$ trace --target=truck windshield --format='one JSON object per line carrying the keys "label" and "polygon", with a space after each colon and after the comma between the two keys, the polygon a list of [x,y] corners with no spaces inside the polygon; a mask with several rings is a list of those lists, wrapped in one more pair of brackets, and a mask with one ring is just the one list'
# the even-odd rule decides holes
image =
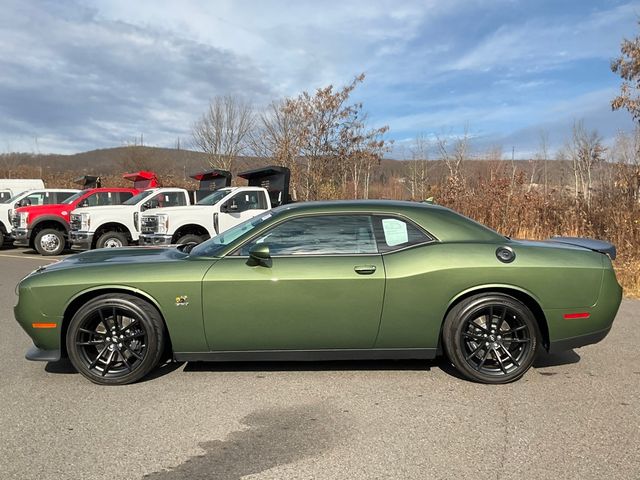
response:
{"label": "truck windshield", "polygon": [[22,193],[19,193],[10,198],[0,201],[0,203],[12,203],[16,201],[21,197],[23,196],[25,192],[20,192]]}
{"label": "truck windshield", "polygon": [[190,255],[194,256],[215,257],[227,246],[246,233],[251,231],[262,223],[274,217],[274,211],[272,210],[264,214],[257,216],[237,225],[226,231],[198,245],[191,250]]}
{"label": "truck windshield", "polygon": [[81,197],[86,193],[85,191],[81,191],[71,196],[62,202],[62,204],[71,204]]}
{"label": "truck windshield", "polygon": [[154,191],[155,190],[146,190],[132,197],[123,203],[123,205],[135,205],[142,200],[147,197],[151,195]]}
{"label": "truck windshield", "polygon": [[230,193],[231,189],[221,189],[211,194],[197,202],[197,205],[214,205],[220,201],[223,198]]}

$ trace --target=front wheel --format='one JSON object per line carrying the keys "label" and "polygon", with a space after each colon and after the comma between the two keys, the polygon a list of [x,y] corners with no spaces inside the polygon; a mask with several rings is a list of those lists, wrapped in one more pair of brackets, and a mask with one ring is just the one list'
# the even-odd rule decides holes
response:
{"label": "front wheel", "polygon": [[96,243],[96,248],[115,248],[127,246],[129,242],[128,241],[127,237],[124,233],[115,231],[111,231],[103,234],[99,237]]}
{"label": "front wheel", "polygon": [[537,351],[540,336],[538,325],[531,311],[522,303],[510,296],[499,294],[479,294],[464,300],[451,309],[445,320],[443,328],[443,342],[449,359],[460,373],[470,380],[491,384],[499,384],[511,382],[521,378],[532,365]]}
{"label": "front wheel", "polygon": [[60,255],[64,250],[66,242],[64,234],[62,231],[54,229],[43,229],[37,233],[34,242],[35,249],[40,254],[44,256],[51,256]]}
{"label": "front wheel", "polygon": [[164,351],[164,326],[161,316],[154,306],[139,298],[123,294],[106,294],[91,300],[81,307],[72,318],[67,332],[66,343],[69,359],[78,371],[92,382],[104,385],[120,385],[132,383],[144,377],[157,366]]}
{"label": "front wheel", "polygon": [[179,238],[177,242],[179,244],[183,244],[194,243],[199,244],[203,242],[204,238],[201,236],[193,234],[188,234]]}

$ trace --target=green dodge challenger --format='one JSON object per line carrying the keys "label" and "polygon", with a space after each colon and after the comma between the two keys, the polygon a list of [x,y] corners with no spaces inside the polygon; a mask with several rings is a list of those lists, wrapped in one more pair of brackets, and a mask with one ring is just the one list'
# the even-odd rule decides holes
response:
{"label": "green dodge challenger", "polygon": [[196,246],[190,244],[167,248],[126,248],[89,251],[37,270],[19,282],[15,317],[35,343],[26,355],[29,360],[54,361],[67,356],[81,374],[98,384],[128,384],[144,377],[169,355],[178,361],[318,360],[349,359],[431,359],[443,353],[465,378],[484,383],[506,383],[524,376],[539,349],[555,352],[601,341],[609,331],[623,296],[611,263],[616,250],[609,242],[563,237],[541,242],[511,240],[445,207],[409,202],[379,201],[335,201],[285,205],[258,216]]}

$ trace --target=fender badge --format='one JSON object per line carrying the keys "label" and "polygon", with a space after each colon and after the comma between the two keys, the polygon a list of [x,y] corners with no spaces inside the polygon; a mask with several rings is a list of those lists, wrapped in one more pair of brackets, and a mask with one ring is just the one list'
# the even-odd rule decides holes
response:
{"label": "fender badge", "polygon": [[187,296],[177,296],[175,300],[176,306],[186,306],[189,304]]}

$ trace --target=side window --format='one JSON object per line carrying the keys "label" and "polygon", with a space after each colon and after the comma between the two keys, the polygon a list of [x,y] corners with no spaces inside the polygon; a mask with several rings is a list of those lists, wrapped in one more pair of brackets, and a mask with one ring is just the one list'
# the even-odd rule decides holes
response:
{"label": "side window", "polygon": [[165,207],[180,206],[185,206],[186,202],[184,193],[180,192],[169,192],[165,193],[161,193],[152,198],[152,203],[159,208]]}
{"label": "side window", "polygon": [[119,200],[112,203],[110,204],[121,204],[133,197],[133,194],[130,192],[119,192],[115,194]]}
{"label": "side window", "polygon": [[54,203],[58,203],[58,204],[63,202],[68,198],[73,195],[74,195],[74,192],[55,192],[55,202],[51,202]]}
{"label": "side window", "polygon": [[[260,191],[248,191],[244,192],[238,193],[227,202],[230,208],[230,212],[243,212],[249,210],[263,209],[262,210],[267,209],[267,204],[264,192]],[[232,207],[234,204],[236,208]]]}
{"label": "side window", "polygon": [[374,216],[374,222],[375,232],[379,242],[379,249],[381,253],[389,252],[411,246],[429,242],[434,240],[410,222],[398,217],[386,216]]}
{"label": "side window", "polygon": [[48,193],[46,192],[35,192],[25,197],[22,201],[25,205],[42,205],[46,203],[51,203],[47,201],[47,197]]}
{"label": "side window", "polygon": [[242,247],[238,253],[246,256],[255,244],[265,244],[269,246],[271,255],[321,255],[344,254],[376,254],[377,250],[371,217],[366,215],[328,215],[324,216],[313,216],[288,220],[274,227]]}
{"label": "side window", "polygon": [[115,205],[121,203],[122,197],[119,192],[98,192],[91,195],[81,202],[82,205],[87,206],[96,206]]}

